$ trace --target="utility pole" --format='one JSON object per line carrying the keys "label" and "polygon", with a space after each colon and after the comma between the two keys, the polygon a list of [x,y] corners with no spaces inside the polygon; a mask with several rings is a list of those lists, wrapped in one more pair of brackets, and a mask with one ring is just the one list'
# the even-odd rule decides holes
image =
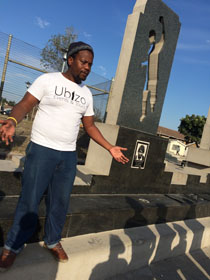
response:
{"label": "utility pole", "polygon": [[[28,113],[26,116],[28,121],[30,119],[32,120],[33,115],[34,111],[34,107],[33,110],[33,111]],[[27,90],[29,90],[27,89],[31,86],[31,82],[27,81],[28,82],[25,82]],[[29,116],[30,114],[30,117]]]}
{"label": "utility pole", "polygon": [[3,70],[2,75],[0,89],[0,102],[2,106],[2,96],[5,80],[6,73],[9,57],[10,50],[12,39],[12,35],[9,35],[8,43],[7,48],[6,55],[5,57]]}

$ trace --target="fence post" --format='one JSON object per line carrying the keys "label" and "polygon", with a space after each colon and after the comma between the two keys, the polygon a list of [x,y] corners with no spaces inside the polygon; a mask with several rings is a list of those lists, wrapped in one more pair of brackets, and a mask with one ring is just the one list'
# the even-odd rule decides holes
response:
{"label": "fence post", "polygon": [[6,55],[5,57],[3,70],[2,75],[0,89],[0,105],[2,102],[2,96],[4,85],[6,73],[9,57],[10,50],[12,39],[12,35],[9,35],[8,43],[7,48]]}

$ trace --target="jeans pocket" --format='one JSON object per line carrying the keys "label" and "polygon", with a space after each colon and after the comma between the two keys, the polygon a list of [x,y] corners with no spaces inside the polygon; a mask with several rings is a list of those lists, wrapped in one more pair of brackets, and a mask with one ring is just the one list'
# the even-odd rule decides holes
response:
{"label": "jeans pocket", "polygon": [[27,158],[29,155],[31,151],[33,143],[30,141],[26,148],[26,153],[25,151],[26,155],[25,160],[26,162]]}

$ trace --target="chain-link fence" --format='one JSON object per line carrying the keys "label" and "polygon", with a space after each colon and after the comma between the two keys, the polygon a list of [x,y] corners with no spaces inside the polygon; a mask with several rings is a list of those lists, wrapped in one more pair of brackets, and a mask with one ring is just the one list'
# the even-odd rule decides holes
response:
{"label": "chain-link fence", "polygon": [[[10,101],[14,101],[16,103],[23,97],[26,91],[28,86],[43,72],[47,72],[47,70],[42,66],[40,62],[41,54],[41,49],[15,38],[10,35],[0,32],[0,74],[1,80],[0,95],[0,99]],[[86,82],[87,85],[93,93],[94,101],[95,112],[98,119],[102,120],[104,119],[107,102],[111,84],[111,81],[102,76],[95,73],[91,72]]]}

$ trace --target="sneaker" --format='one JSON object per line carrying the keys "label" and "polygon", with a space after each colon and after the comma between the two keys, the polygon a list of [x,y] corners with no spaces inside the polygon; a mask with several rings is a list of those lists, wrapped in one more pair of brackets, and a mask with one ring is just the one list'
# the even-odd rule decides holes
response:
{"label": "sneaker", "polygon": [[8,250],[4,248],[1,254],[0,259],[0,272],[3,272],[10,268],[14,262],[16,257],[16,254],[10,250]]}
{"label": "sneaker", "polygon": [[64,263],[68,261],[68,257],[63,248],[60,242],[56,244],[56,246],[52,248],[48,248],[46,244],[44,242],[44,248],[48,249],[52,254],[58,262],[62,262]]}

